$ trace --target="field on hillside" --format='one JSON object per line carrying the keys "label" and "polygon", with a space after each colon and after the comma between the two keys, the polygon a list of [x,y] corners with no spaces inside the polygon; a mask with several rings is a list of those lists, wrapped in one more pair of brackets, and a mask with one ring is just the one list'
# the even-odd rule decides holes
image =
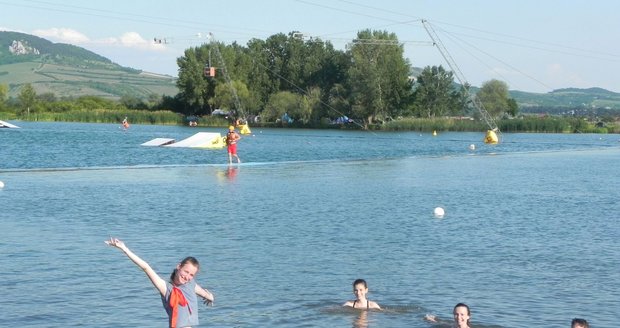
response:
{"label": "field on hillside", "polygon": [[123,95],[128,95],[140,98],[145,98],[152,94],[173,96],[178,93],[174,78],[167,76],[145,73],[138,74],[120,70],[113,70],[86,68],[36,62],[24,62],[0,65],[0,84],[7,84],[10,90],[8,95],[15,97],[19,94],[21,87],[26,83],[31,83],[38,94],[52,92],[58,97],[70,96],[75,97],[87,95],[101,96],[107,98],[119,98]]}

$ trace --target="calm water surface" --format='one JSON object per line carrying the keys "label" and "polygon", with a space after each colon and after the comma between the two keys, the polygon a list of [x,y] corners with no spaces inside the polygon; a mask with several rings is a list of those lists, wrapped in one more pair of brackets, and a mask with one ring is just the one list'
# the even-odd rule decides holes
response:
{"label": "calm water surface", "polygon": [[[433,327],[422,319],[427,312],[448,319],[455,303],[464,302],[472,306],[472,320],[477,327],[568,327],[573,317],[586,317],[594,327],[615,327],[620,306],[620,212],[618,184],[620,136],[611,135],[504,134],[504,141],[495,147],[481,144],[481,133],[441,133],[435,137],[428,134],[256,129],[238,145],[243,164],[227,167],[225,151],[145,147],[139,144],[158,137],[182,139],[200,131],[223,131],[197,128],[134,125],[125,133],[117,125],[13,122],[23,128],[0,131],[0,203],[0,288],[4,291],[0,302],[6,326],[35,327],[163,327],[167,321],[157,293],[143,273],[119,251],[105,246],[103,240],[116,235],[165,277],[180,259],[190,254],[201,260],[202,268],[196,280],[216,295],[215,307],[199,309],[203,327]],[[359,276],[369,281],[370,297],[386,309],[370,313],[344,309],[340,305],[353,297],[350,283]],[[443,219],[433,218],[433,208],[440,206],[447,212]]]}

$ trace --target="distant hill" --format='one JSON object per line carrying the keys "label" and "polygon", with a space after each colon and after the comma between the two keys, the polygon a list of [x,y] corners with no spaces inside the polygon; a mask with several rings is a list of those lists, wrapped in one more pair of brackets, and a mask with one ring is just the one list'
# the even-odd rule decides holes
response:
{"label": "distant hill", "polygon": [[[595,87],[586,89],[572,88],[557,89],[547,93],[536,93],[513,90],[509,91],[510,97],[514,99],[519,106],[521,112],[528,113],[556,113],[561,114],[568,110],[575,110],[582,109],[589,112],[595,111],[600,113],[605,112],[616,113],[620,112],[620,93],[616,93],[602,88]],[[416,77],[421,73],[422,68],[412,68],[411,74]],[[473,85],[470,89],[473,94],[477,93],[480,88]],[[460,87],[459,83],[454,83],[456,88]]]}
{"label": "distant hill", "polygon": [[620,93],[613,92],[600,88],[576,89],[578,88],[566,88],[564,89],[558,89],[548,93],[542,94],[530,93],[518,91],[511,91],[510,94],[522,107],[535,107],[539,106],[548,107],[591,107],[604,108],[606,107],[620,109]]}
{"label": "distant hill", "polygon": [[38,94],[52,92],[58,97],[77,97],[85,95],[92,95],[116,99],[124,95],[145,99],[152,94],[173,96],[178,93],[174,77],[145,72],[131,68],[121,66],[104,57],[80,47],[68,44],[54,43],[42,38],[27,34],[15,32],[0,31],[0,83],[9,85],[9,95],[13,97],[17,96],[22,86],[29,83],[33,86]]}

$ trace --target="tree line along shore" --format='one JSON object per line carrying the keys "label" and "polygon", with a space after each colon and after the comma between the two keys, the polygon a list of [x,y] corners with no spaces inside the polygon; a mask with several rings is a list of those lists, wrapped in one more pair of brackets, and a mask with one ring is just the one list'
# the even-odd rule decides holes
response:
{"label": "tree line along shore", "polygon": [[[440,66],[428,66],[422,69],[413,68],[395,34],[384,31],[363,30],[345,51],[334,49],[330,42],[317,39],[307,40],[295,33],[273,35],[265,40],[253,39],[245,46],[237,44],[226,45],[213,40],[198,47],[186,49],[184,55],[178,58],[179,74],[176,84],[180,92],[174,96],[160,96],[153,94],[143,100],[128,95],[113,100],[96,96],[60,97],[50,92],[38,94],[30,84],[23,85],[17,97],[8,98],[8,85],[0,84],[0,118],[10,120],[119,123],[126,117],[134,124],[188,124],[190,120],[198,126],[224,127],[237,118],[248,119],[251,126],[269,127],[363,129],[394,131],[483,131],[490,128],[481,118],[481,110],[493,118],[501,132],[596,133],[620,133],[617,117],[587,117],[521,113],[519,104],[511,97],[506,83],[495,79],[486,82],[472,94],[471,86],[455,83],[453,73]],[[484,109],[473,106],[475,96]],[[229,115],[213,115],[217,111]]]}

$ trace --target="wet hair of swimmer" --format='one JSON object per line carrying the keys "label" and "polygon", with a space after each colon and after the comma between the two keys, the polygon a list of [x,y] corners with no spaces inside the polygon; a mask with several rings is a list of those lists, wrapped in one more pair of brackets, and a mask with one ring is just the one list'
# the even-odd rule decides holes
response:
{"label": "wet hair of swimmer", "polygon": [[367,288],[367,282],[363,279],[357,279],[352,283],[353,287],[354,287],[358,284],[363,284],[364,288]]}
{"label": "wet hair of swimmer", "polygon": [[[189,256],[188,256],[181,261],[179,266],[182,267],[186,264],[189,263],[193,265],[197,268],[199,269],[200,267],[199,262],[196,258]],[[177,271],[176,267],[172,272],[170,276],[170,281],[171,283],[174,282],[174,277]]]}
{"label": "wet hair of swimmer", "polygon": [[574,328],[576,324],[579,327],[585,328],[589,328],[589,324],[588,323],[585,319],[579,318],[573,318],[571,324],[571,328]]}
{"label": "wet hair of swimmer", "polygon": [[[460,307],[465,307],[467,311],[467,315],[470,316],[470,310],[469,306],[464,303],[460,303],[456,304],[453,310],[453,314],[455,313],[457,308]],[[467,320],[467,324],[469,327],[470,323],[470,319]]]}

